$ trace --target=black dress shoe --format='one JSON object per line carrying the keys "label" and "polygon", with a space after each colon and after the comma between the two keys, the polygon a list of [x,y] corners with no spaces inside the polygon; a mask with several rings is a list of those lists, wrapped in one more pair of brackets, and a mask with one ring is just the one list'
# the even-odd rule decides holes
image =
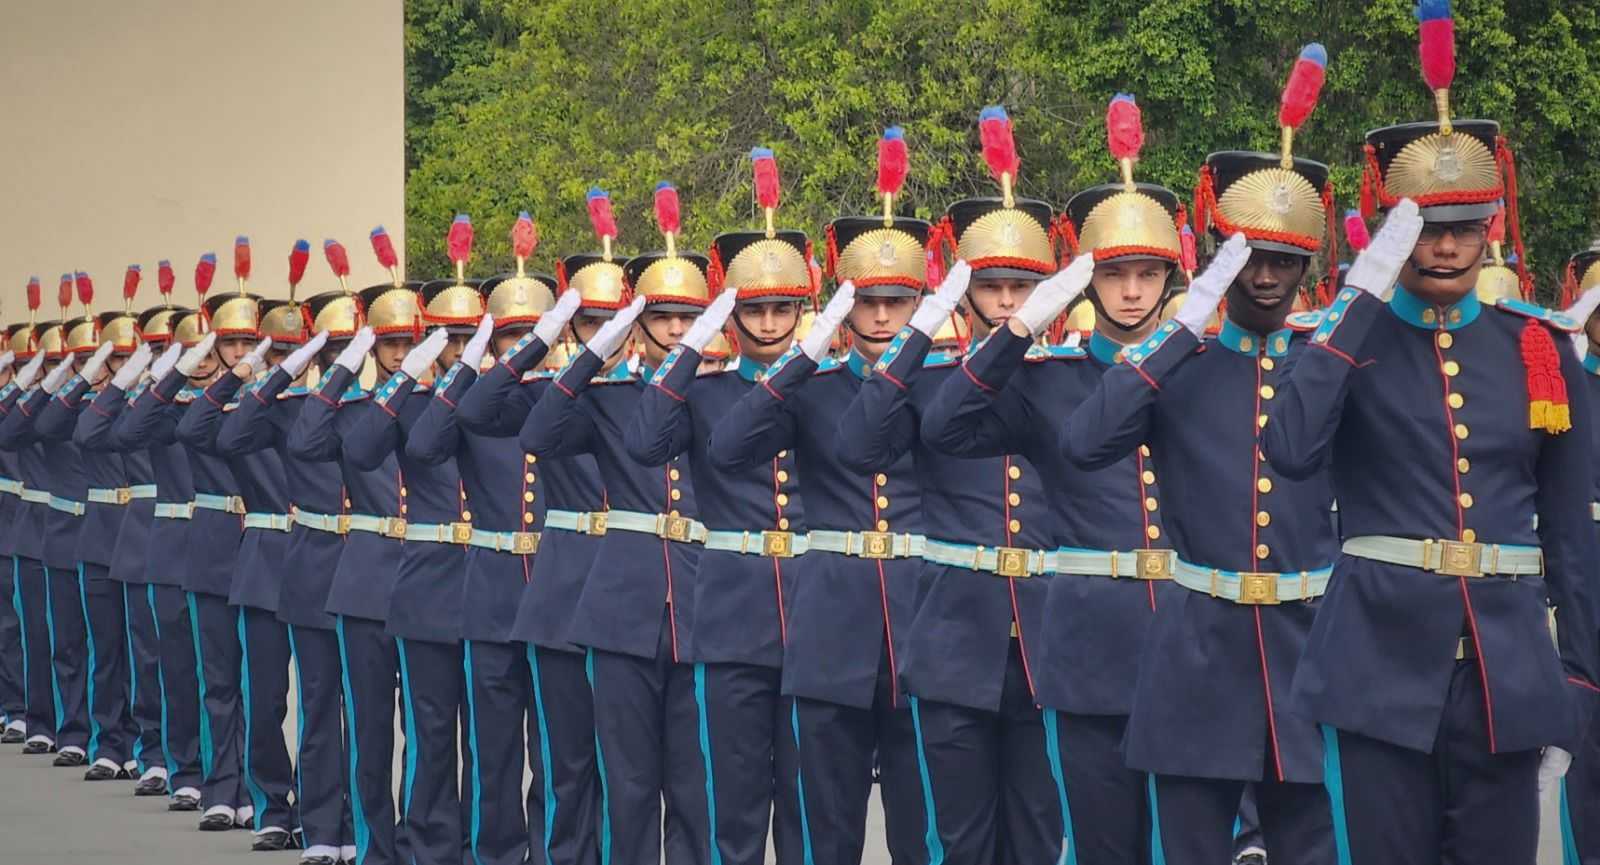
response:
{"label": "black dress shoe", "polygon": [[1267,860],[1264,854],[1252,851],[1241,855],[1235,860],[1235,865],[1267,865]]}
{"label": "black dress shoe", "polygon": [[303,857],[298,860],[300,865],[341,865],[340,861],[334,857],[322,856],[316,856],[312,857]]}
{"label": "black dress shoe", "polygon": [[251,846],[252,851],[268,852],[289,849],[293,841],[289,832],[278,829],[268,829],[255,836]]}
{"label": "black dress shoe", "polygon": [[23,754],[36,755],[51,753],[55,751],[55,747],[52,743],[36,740],[34,741],[26,742],[23,749]]}
{"label": "black dress shoe", "polygon": [[0,744],[15,744],[24,742],[26,738],[26,734],[21,730],[7,728],[0,735]]}
{"label": "black dress shoe", "polygon": [[140,797],[159,796],[165,796],[168,792],[166,780],[157,776],[153,776],[140,781],[135,789],[135,795]]}
{"label": "black dress shoe", "polygon": [[233,818],[231,814],[220,813],[204,816],[200,822],[198,827],[200,831],[228,831],[233,829]]}
{"label": "black dress shoe", "polygon": [[75,767],[83,765],[87,760],[85,755],[76,751],[61,751],[52,762],[55,767]]}
{"label": "black dress shoe", "polygon": [[199,810],[200,806],[200,801],[198,797],[186,794],[179,794],[174,796],[168,805],[169,811],[190,812]]}
{"label": "black dress shoe", "polygon": [[123,773],[119,770],[108,767],[101,764],[94,764],[86,772],[84,776],[84,781],[102,781],[113,780]]}

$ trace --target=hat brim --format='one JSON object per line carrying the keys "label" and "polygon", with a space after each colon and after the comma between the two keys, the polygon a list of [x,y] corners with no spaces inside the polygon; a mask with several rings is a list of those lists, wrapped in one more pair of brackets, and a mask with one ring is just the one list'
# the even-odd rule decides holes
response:
{"label": "hat brim", "polygon": [[971,275],[971,279],[1016,279],[1034,281],[1040,281],[1046,278],[1047,274],[1015,267],[999,266],[976,268]]}
{"label": "hat brim", "polygon": [[1309,258],[1313,256],[1311,252],[1301,247],[1286,243],[1271,240],[1247,238],[1247,245],[1250,249],[1288,254]]}
{"label": "hat brim", "polygon": [[856,287],[856,296],[861,297],[917,297],[922,293],[919,289],[896,283],[887,283],[883,284]]}
{"label": "hat brim", "polygon": [[1495,201],[1486,203],[1444,204],[1420,208],[1419,212],[1425,223],[1445,223],[1482,221],[1492,218],[1498,210],[1498,205]]}
{"label": "hat brim", "polygon": [[760,304],[783,303],[803,303],[807,298],[789,295],[777,294],[764,294],[736,299],[736,306],[742,306]]}
{"label": "hat brim", "polygon": [[699,314],[705,312],[705,306],[688,303],[669,301],[659,301],[661,302],[647,303],[643,308],[642,312],[667,312],[689,314]]}
{"label": "hat brim", "polygon": [[1141,261],[1155,261],[1176,269],[1177,264],[1171,259],[1156,255],[1143,253],[1130,253],[1095,261],[1096,265]]}

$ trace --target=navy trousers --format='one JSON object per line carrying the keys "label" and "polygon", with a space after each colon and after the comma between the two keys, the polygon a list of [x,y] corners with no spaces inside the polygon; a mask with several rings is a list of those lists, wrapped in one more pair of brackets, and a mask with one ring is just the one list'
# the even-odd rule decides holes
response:
{"label": "navy trousers", "polygon": [[283,729],[287,711],[290,653],[287,626],[277,620],[273,612],[243,606],[238,612],[237,628],[241,654],[240,694],[243,725],[242,779],[254,812],[252,829],[274,828],[287,831],[297,827],[298,819],[288,798],[294,785],[294,774]]}
{"label": "navy trousers", "polygon": [[1056,861],[1063,845],[1063,824],[1047,752],[1043,715],[1033,701],[1017,641],[1013,639],[998,713],[952,704],[913,698],[913,714],[922,763],[925,801],[932,811],[943,861],[951,865],[1001,863],[1016,865]]}
{"label": "navy trousers", "polygon": [[344,694],[340,639],[334,630],[311,627],[286,626],[294,665],[297,688],[298,744],[295,760],[297,778],[295,797],[305,846],[343,846],[354,838],[349,790],[351,786],[342,708]]}
{"label": "navy trousers", "polygon": [[1535,862],[1539,833],[1538,750],[1490,754],[1484,697],[1475,658],[1458,662],[1450,683],[1433,753],[1424,753],[1332,728],[1325,728],[1328,791],[1334,806],[1335,838],[1343,847],[1339,861],[1357,865],[1504,865]]}
{"label": "navy trousers", "polygon": [[528,760],[534,768],[534,783],[530,786],[526,806],[530,865],[599,865],[598,830],[600,807],[599,779],[596,764],[593,704],[583,655],[529,645],[527,649],[527,662],[532,685],[532,705],[528,715]]}
{"label": "navy trousers", "polygon": [[131,745],[131,755],[141,775],[152,769],[158,769],[164,774],[167,770],[167,760],[164,753],[162,716],[164,708],[162,696],[160,669],[160,646],[153,600],[154,586],[123,584],[128,667],[128,688],[130,712],[135,729]]}
{"label": "navy trousers", "polygon": [[90,669],[86,625],[78,568],[49,568],[45,569],[48,607],[47,623],[57,711],[55,741],[58,750],[71,747],[88,752],[90,736],[88,693]]}
{"label": "navy trousers", "polygon": [[671,628],[662,626],[655,656],[649,659],[591,649],[587,659],[594,704],[598,765],[602,787],[600,845],[610,852],[610,865],[658,865],[664,853],[666,865],[703,865],[711,860],[706,787],[694,691],[694,666],[672,661]]}
{"label": "navy trousers", "polygon": [[[386,865],[400,861],[403,853],[397,834],[393,778],[394,730],[397,707],[397,656],[395,639],[385,634],[383,622],[341,615],[336,625],[344,673],[343,678],[350,809],[358,865]],[[408,745],[413,734],[409,722],[405,726]],[[422,865],[425,860],[418,855],[414,865]]]}
{"label": "navy trousers", "polygon": [[1574,761],[1564,781],[1562,792],[1562,823],[1563,847],[1566,865],[1600,865],[1600,714],[1597,714],[1591,725],[1591,733],[1582,746],[1574,755]]}
{"label": "navy trousers", "polygon": [[25,722],[26,711],[21,610],[16,591],[17,558],[12,556],[0,561],[0,601],[0,723]]}
{"label": "navy trousers", "polygon": [[[1158,833],[1155,842],[1160,861],[1172,865],[1209,865],[1230,860],[1235,851],[1234,829],[1238,820],[1240,798],[1247,784],[1242,781],[1158,775],[1151,782],[1152,809]],[[1323,784],[1285,783],[1272,780],[1254,782],[1256,811],[1259,817],[1263,849],[1300,865],[1333,865],[1336,861],[1329,800]]]}
{"label": "navy trousers", "polygon": [[89,760],[109,760],[120,769],[131,759],[132,742],[136,732],[129,708],[129,669],[126,648],[127,641],[123,586],[110,580],[106,566],[84,563],[80,585],[80,605],[83,610],[89,668],[87,683],[87,706],[90,725]]}
{"label": "navy trousers", "polygon": [[781,670],[746,664],[695,664],[694,669],[695,698],[699,723],[699,744],[706,774],[711,780],[707,786],[711,831],[717,859],[724,865],[760,865],[765,862],[769,826],[778,863],[804,862],[803,842],[800,835],[796,753],[788,700],[780,696]]}
{"label": "navy trousers", "polygon": [[524,865],[529,847],[528,819],[522,784],[528,754],[524,742],[525,720],[531,693],[527,653],[519,644],[467,640],[463,647],[470,785],[462,790],[470,805],[466,836],[472,865]]}
{"label": "navy trousers", "polygon": [[405,736],[404,777],[400,810],[403,829],[415,865],[454,865],[462,860],[464,839],[458,784],[458,736],[463,695],[463,657],[460,644],[397,639]]}
{"label": "navy trousers", "polygon": [[191,612],[186,593],[178,586],[152,585],[152,598],[159,639],[161,693],[163,698],[163,747],[168,763],[170,789],[174,792],[186,788],[199,792],[203,782],[203,768],[201,759],[199,677]]}
{"label": "navy trousers", "polygon": [[[1082,715],[1046,709],[1047,747],[1054,744],[1057,792],[1063,809],[1066,840],[1080,865],[1126,865],[1151,862],[1152,842],[1147,775],[1126,768],[1121,746],[1127,722],[1126,715],[1106,716]],[[1236,793],[1231,807],[1236,812],[1239,798]]]}
{"label": "navy trousers", "polygon": [[237,608],[228,604],[225,597],[188,591],[195,655],[198,660],[198,691],[202,710],[200,736],[204,783],[202,789],[202,807],[224,806],[236,808],[251,804],[243,784],[243,725],[240,689],[241,649],[239,641]]}
{"label": "navy trousers", "polygon": [[[1234,831],[1234,847],[1235,859],[1240,854],[1253,848],[1265,850],[1265,843],[1261,831],[1259,814],[1256,804],[1255,785],[1252,783],[1247,785],[1239,803],[1237,822]],[[1331,837],[1331,804],[1330,806],[1330,839]]]}
{"label": "navy trousers", "polygon": [[791,705],[791,726],[798,748],[798,790],[805,860],[823,865],[856,865],[862,859],[869,794],[875,769],[879,783],[889,855],[895,863],[926,863],[934,861],[937,841],[926,806],[910,699],[896,693],[889,672],[886,643],[880,657],[874,703],[867,709],[796,697]]}
{"label": "navy trousers", "polygon": [[52,662],[48,589],[44,566],[37,559],[19,558],[16,574],[17,605],[20,611],[24,652],[26,709],[26,717],[29,739],[55,742],[59,708]]}

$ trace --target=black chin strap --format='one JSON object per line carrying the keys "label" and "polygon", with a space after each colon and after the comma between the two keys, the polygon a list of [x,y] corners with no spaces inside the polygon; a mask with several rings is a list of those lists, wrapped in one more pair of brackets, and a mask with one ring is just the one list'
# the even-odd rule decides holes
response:
{"label": "black chin strap", "polygon": [[845,323],[846,328],[852,333],[854,337],[860,341],[876,345],[886,345],[893,340],[893,336],[886,338],[881,338],[872,337],[862,333],[848,319]]}
{"label": "black chin strap", "polygon": [[665,345],[653,337],[648,328],[641,323],[638,329],[649,343],[653,345],[665,354],[671,352],[671,347]]}
{"label": "black chin strap", "polygon": [[984,315],[978,308],[977,304],[973,301],[969,294],[966,298],[968,308],[974,317],[984,325],[988,330],[993,331],[997,328],[997,322]]}
{"label": "black chin strap", "polygon": [[1417,274],[1422,277],[1443,280],[1452,280],[1466,275],[1472,268],[1471,264],[1465,267],[1452,269],[1426,268],[1419,265],[1414,258],[1407,258],[1407,265]]}
{"label": "black chin strap", "polygon": [[1095,310],[1098,317],[1122,332],[1133,332],[1139,330],[1153,318],[1159,314],[1173,293],[1171,286],[1165,286],[1158,300],[1147,313],[1131,324],[1122,324],[1107,313],[1100,299],[1096,290],[1092,287],[1086,290],[1085,294]]}
{"label": "black chin strap", "polygon": [[741,342],[746,339],[755,345],[765,347],[775,346],[791,339],[798,326],[799,316],[796,316],[796,324],[786,333],[778,337],[768,339],[756,336],[747,329],[737,315],[731,317],[736,330],[741,338]]}

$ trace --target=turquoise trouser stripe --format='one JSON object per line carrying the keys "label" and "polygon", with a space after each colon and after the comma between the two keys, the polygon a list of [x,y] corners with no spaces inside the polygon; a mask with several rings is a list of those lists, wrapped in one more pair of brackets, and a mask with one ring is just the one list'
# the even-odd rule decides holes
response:
{"label": "turquoise trouser stripe", "polygon": [[1563,859],[1563,865],[1582,865],[1576,845],[1576,840],[1573,830],[1568,794],[1567,780],[1563,778],[1560,782],[1560,824]]}
{"label": "turquoise trouser stripe", "polygon": [[50,576],[49,567],[44,567],[44,595],[45,605],[44,610],[46,619],[49,650],[49,662],[55,711],[55,728],[52,735],[59,741],[61,725],[64,719],[64,708],[60,684],[55,672],[54,659],[56,648],[56,641],[54,625],[52,592],[50,586]]}
{"label": "turquoise trouser stripe", "polygon": [[1322,725],[1324,744],[1324,784],[1330,798],[1337,865],[1352,865],[1349,841],[1342,773],[1337,733],[1334,727]]}
{"label": "turquoise trouser stripe", "polygon": [[165,675],[159,662],[160,642],[160,626],[154,594],[154,585],[147,585],[147,595],[157,639],[158,657],[157,669],[161,703],[161,738],[163,753],[163,760],[167,768],[170,788],[171,779],[175,777],[177,768],[171,752],[169,733],[169,714],[168,703],[165,692]]}
{"label": "turquoise trouser stripe", "polygon": [[[598,775],[600,780],[602,797],[600,836],[601,846],[601,865],[611,865],[611,825],[607,777],[601,744],[597,724],[595,736],[595,749]],[[586,651],[586,675],[593,697],[594,691],[594,653],[592,648]]]}
{"label": "turquoise trouser stripe", "polygon": [[[301,755],[303,747],[306,727],[305,720],[302,683],[304,679],[301,673],[300,655],[296,649],[294,635],[295,627],[289,624],[286,628],[296,679],[296,721],[297,739],[295,785],[296,802],[303,802],[301,782],[301,774],[298,768],[302,763]],[[301,841],[302,849],[307,843],[302,833]]]}
{"label": "turquoise trouser stripe", "polygon": [[[130,607],[131,595],[129,584],[123,584],[126,647],[129,676],[128,686],[129,690],[129,711],[132,715],[138,699],[137,682],[137,665],[132,632]],[[146,771],[147,767],[142,754],[143,735],[141,729],[136,726],[136,732],[132,745],[132,756],[141,775]]]}
{"label": "turquoise trouser stripe", "polygon": [[791,699],[791,728],[793,732],[797,757],[796,780],[796,791],[803,848],[803,865],[814,865],[814,857],[806,805],[804,782],[804,774],[799,765],[800,761],[798,757],[801,749],[801,741],[798,717],[798,699]]}
{"label": "turquoise trouser stripe", "polygon": [[[395,637],[395,654],[400,660],[400,712],[405,713],[405,727],[406,731],[416,731],[416,715],[411,708],[411,668],[405,663],[405,641]],[[411,814],[411,788],[416,780],[416,751],[419,745],[413,732],[408,732],[405,738],[405,784],[400,792],[400,800],[405,808],[402,814]]]}
{"label": "turquoise trouser stripe", "polygon": [[213,739],[209,714],[206,707],[206,684],[203,665],[203,655],[200,618],[195,593],[185,592],[191,618],[191,631],[193,638],[195,657],[195,669],[198,685],[199,713],[199,746],[204,781],[209,781],[213,773],[214,766]]}
{"label": "turquoise trouser stripe", "polygon": [[[365,817],[357,784],[357,772],[358,762],[356,706],[349,672],[350,668],[344,624],[344,616],[340,615],[336,621],[336,633],[339,650],[342,689],[344,697],[348,758],[348,788],[355,845],[357,849],[356,864],[363,863],[370,844],[370,828]],[[405,800],[408,813],[411,796],[411,781],[414,776],[414,750],[411,746],[411,736],[407,735],[407,770]],[[406,730],[413,731],[408,683],[405,706]],[[399,655],[403,680],[409,682],[405,678],[405,658],[402,644]]]}
{"label": "turquoise trouser stripe", "polygon": [[1165,865],[1164,849],[1161,839],[1158,800],[1154,775],[1150,773],[1147,777],[1147,785],[1151,826],[1151,865]]}
{"label": "turquoise trouser stripe", "polygon": [[918,761],[919,773],[923,794],[926,819],[925,844],[928,854],[927,865],[940,865],[944,860],[945,853],[938,833],[934,797],[920,717],[919,699],[912,695],[910,702]]}
{"label": "turquoise trouser stripe", "polygon": [[240,688],[244,724],[243,761],[243,772],[245,783],[254,807],[253,826],[254,830],[259,832],[266,807],[266,798],[263,792],[255,782],[252,772],[251,752],[250,748],[252,727],[251,718],[250,665],[244,609],[240,608],[237,619],[237,627],[241,653]]}
{"label": "turquoise trouser stripe", "polygon": [[28,645],[26,619],[23,610],[22,590],[20,580],[20,558],[12,555],[13,585],[12,603],[18,617],[21,653],[23,665],[23,674],[24,706],[28,705],[30,701],[28,691],[29,678],[27,674],[28,664]]}
{"label": "turquoise trouser stripe", "polygon": [[717,840],[717,823],[713,763],[709,740],[709,721],[705,690],[705,664],[696,662],[693,666],[694,686],[694,694],[698,718],[698,740],[703,759],[709,830],[710,862],[714,865],[721,865],[720,849]]}
{"label": "turquoise trouser stripe", "polygon": [[1056,710],[1047,708],[1042,710],[1043,727],[1046,741],[1045,746],[1052,777],[1056,787],[1063,828],[1062,843],[1062,853],[1058,861],[1059,865],[1077,865],[1075,845],[1073,841],[1072,822],[1065,787],[1058,734],[1058,723]]}
{"label": "turquoise trouser stripe", "polygon": [[471,762],[470,766],[472,786],[469,842],[473,860],[476,865],[483,865],[479,849],[481,826],[481,804],[482,798],[480,766],[482,759],[477,740],[477,720],[473,696],[472,641],[463,641],[463,667],[468,723],[468,738]]}
{"label": "turquoise trouser stripe", "polygon": [[538,665],[536,645],[528,644],[527,654],[533,689],[534,705],[540,740],[541,779],[543,787],[543,809],[544,817],[543,838],[544,862],[551,861],[550,850],[557,803],[552,777],[552,763],[547,722],[542,693],[541,679]]}
{"label": "turquoise trouser stripe", "polygon": [[77,574],[80,604],[83,614],[85,630],[87,658],[86,695],[86,709],[90,725],[90,737],[87,753],[87,760],[92,761],[98,758],[101,729],[95,713],[95,645],[92,624],[90,620],[86,591],[86,578],[84,565],[80,562],[77,567]]}

